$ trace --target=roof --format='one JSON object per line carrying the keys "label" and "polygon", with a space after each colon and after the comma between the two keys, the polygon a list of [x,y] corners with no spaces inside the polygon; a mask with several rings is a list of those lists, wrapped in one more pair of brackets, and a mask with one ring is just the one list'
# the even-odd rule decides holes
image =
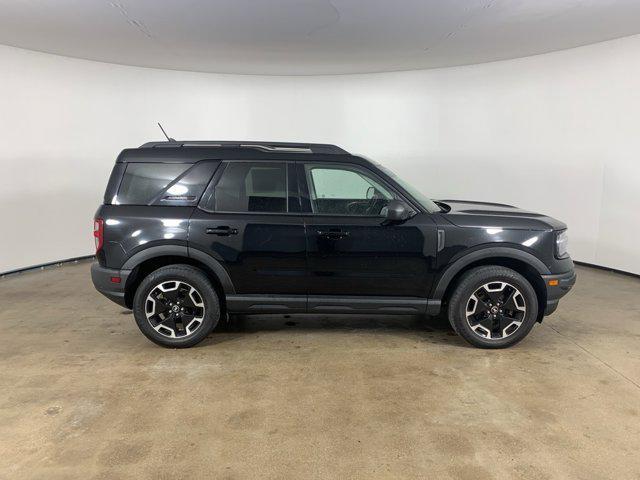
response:
{"label": "roof", "polygon": [[139,148],[178,147],[196,147],[194,146],[217,148],[223,147],[228,148],[253,148],[271,152],[276,151],[283,152],[308,153],[349,154],[345,150],[335,145],[329,144],[307,143],[282,142],[260,141],[193,141],[189,140],[177,141],[172,139],[171,141],[149,142],[144,144]]}
{"label": "roof", "polygon": [[165,162],[188,163],[208,159],[214,160],[220,159],[281,160],[307,158],[311,156],[316,159],[343,161],[345,156],[351,156],[348,152],[338,146],[329,144],[257,141],[173,141],[149,142],[137,148],[123,150],[118,157],[117,162],[121,163],[134,162]]}

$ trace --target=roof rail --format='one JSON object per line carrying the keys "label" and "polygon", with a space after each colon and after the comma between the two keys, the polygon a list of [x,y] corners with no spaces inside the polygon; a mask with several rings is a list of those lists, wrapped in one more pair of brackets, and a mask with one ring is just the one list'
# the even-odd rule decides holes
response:
{"label": "roof rail", "polygon": [[178,147],[199,147],[222,148],[249,148],[261,150],[266,152],[281,153],[309,153],[332,154],[349,154],[345,150],[335,145],[327,144],[303,143],[275,142],[231,141],[162,141],[158,142],[147,142],[139,148]]}

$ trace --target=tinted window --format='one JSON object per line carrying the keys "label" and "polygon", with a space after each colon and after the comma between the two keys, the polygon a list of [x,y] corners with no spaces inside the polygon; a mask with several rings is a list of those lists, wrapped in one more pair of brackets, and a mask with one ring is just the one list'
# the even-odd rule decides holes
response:
{"label": "tinted window", "polygon": [[285,163],[261,162],[228,162],[216,186],[212,197],[205,208],[209,210],[224,212],[257,212],[280,213],[287,212],[287,182],[286,167]]}
{"label": "tinted window", "polygon": [[126,164],[120,163],[116,163],[113,169],[108,182],[104,197],[104,204],[111,204],[117,202],[117,190],[119,186],[121,180],[126,169]]}
{"label": "tinted window", "polygon": [[380,215],[382,208],[386,206],[389,200],[395,198],[394,194],[391,192],[370,174],[362,169],[352,166],[314,165],[308,163],[305,167],[313,211],[319,214],[354,215],[367,216]]}
{"label": "tinted window", "polygon": [[190,164],[148,163],[128,163],[117,195],[113,202],[115,204],[145,205],[150,202],[165,189],[168,185],[191,166]]}
{"label": "tinted window", "polygon": [[216,169],[220,163],[219,161],[202,161],[197,163],[186,172],[169,185],[167,189],[155,200],[154,205],[188,205],[195,204],[201,195]]}

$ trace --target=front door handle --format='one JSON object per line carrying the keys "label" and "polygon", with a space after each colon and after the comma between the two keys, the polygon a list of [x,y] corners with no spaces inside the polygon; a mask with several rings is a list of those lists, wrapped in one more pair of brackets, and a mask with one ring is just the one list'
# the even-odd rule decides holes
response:
{"label": "front door handle", "polygon": [[317,233],[320,236],[329,239],[335,240],[343,238],[349,236],[349,232],[347,231],[342,231],[334,230],[326,231],[318,230]]}
{"label": "front door handle", "polygon": [[206,229],[206,234],[211,234],[221,236],[238,235],[238,229],[227,226],[219,226],[217,227],[210,227]]}

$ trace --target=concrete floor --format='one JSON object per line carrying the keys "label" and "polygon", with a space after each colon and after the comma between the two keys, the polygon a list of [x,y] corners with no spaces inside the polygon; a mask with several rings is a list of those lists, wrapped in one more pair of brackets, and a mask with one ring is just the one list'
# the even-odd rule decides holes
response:
{"label": "concrete floor", "polygon": [[166,350],[151,343],[138,332],[131,314],[97,294],[90,283],[88,262],[0,279],[0,369],[0,479],[121,478],[141,479],[210,478],[318,478],[410,478],[509,479],[513,478],[640,479],[640,279],[580,267],[577,287],[562,303],[557,313],[535,328],[521,344],[509,350],[487,351],[470,348],[440,322],[425,322],[411,317],[281,316],[247,317],[190,350]]}

